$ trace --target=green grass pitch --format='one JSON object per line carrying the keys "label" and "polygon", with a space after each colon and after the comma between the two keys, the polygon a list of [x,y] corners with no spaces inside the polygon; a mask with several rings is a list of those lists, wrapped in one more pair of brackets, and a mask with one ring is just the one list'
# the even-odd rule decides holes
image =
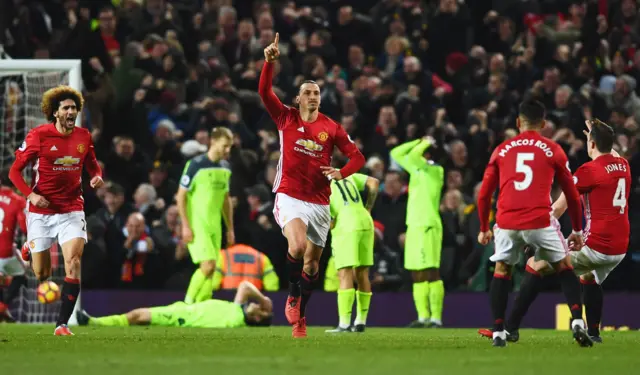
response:
{"label": "green grass pitch", "polygon": [[581,374],[631,374],[640,372],[640,332],[603,332],[605,343],[591,348],[581,348],[571,340],[569,333],[546,330],[521,330],[521,342],[502,348],[492,348],[488,339],[479,337],[474,329],[423,329],[419,330],[371,328],[362,334],[329,335],[324,333],[324,328],[310,327],[308,339],[295,340],[290,337],[290,327],[224,330],[135,327],[124,328],[74,327],[75,337],[54,337],[52,325],[5,325],[0,325],[0,374],[54,375],[89,374],[157,375],[166,374],[222,375],[237,374],[280,375],[293,374],[315,375],[346,374],[352,375],[363,374],[407,375],[412,374],[519,374],[566,375]]}

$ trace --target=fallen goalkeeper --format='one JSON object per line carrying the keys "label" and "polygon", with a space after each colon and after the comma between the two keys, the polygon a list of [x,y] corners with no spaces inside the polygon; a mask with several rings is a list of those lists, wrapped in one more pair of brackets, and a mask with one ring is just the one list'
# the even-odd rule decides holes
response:
{"label": "fallen goalkeeper", "polygon": [[251,326],[270,326],[273,314],[272,301],[261,293],[253,284],[245,281],[240,284],[233,302],[212,299],[192,304],[187,304],[179,302],[166,306],[135,309],[125,314],[100,317],[91,317],[83,310],[77,311],[77,320],[80,325],[102,326],[117,326],[146,325],[170,327],[224,328],[235,328]]}

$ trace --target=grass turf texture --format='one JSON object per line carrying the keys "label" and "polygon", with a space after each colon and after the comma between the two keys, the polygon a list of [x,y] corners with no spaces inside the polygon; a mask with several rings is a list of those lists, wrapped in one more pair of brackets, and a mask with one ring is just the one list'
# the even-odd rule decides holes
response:
{"label": "grass turf texture", "polygon": [[142,327],[117,328],[105,327],[73,327],[74,337],[54,337],[52,325],[0,325],[0,373],[5,374],[65,374],[137,374],[238,374],[280,375],[287,374],[368,374],[402,375],[415,374],[516,374],[575,375],[606,373],[629,374],[636,373],[640,367],[640,332],[604,332],[605,343],[591,348],[581,348],[571,340],[569,333],[549,330],[521,330],[521,342],[502,348],[492,348],[489,340],[478,336],[475,329],[369,329],[363,334],[350,333],[336,335],[324,334],[324,328],[310,328],[308,339],[295,340],[290,337],[290,328],[282,327],[230,330]]}

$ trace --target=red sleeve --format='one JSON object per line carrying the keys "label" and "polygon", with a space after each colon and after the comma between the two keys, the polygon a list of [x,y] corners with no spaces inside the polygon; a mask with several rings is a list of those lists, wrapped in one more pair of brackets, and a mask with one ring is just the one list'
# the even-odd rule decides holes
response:
{"label": "red sleeve", "polygon": [[590,172],[589,163],[587,163],[578,168],[573,177],[573,181],[580,195],[590,192],[596,184],[596,180],[593,171]]}
{"label": "red sleeve", "polygon": [[564,193],[567,200],[569,214],[571,219],[572,225],[574,231],[582,231],[582,209],[580,199],[580,197],[569,168],[569,163],[565,153],[560,146],[556,145],[554,154],[555,170],[556,177]]}
{"label": "red sleeve", "polygon": [[284,128],[286,118],[287,108],[279,99],[272,90],[272,84],[274,64],[265,61],[260,77],[258,92],[270,116],[276,124],[278,129]]}
{"label": "red sleeve", "polygon": [[480,191],[478,195],[478,202],[477,202],[480,225],[480,231],[485,232],[489,231],[489,219],[491,207],[491,198],[497,187],[499,182],[499,170],[496,159],[496,153],[495,150],[485,170]]}
{"label": "red sleeve", "polygon": [[32,130],[27,135],[24,141],[20,147],[15,153],[15,160],[9,171],[9,178],[16,188],[27,198],[32,192],[32,189],[27,185],[22,176],[22,170],[30,163],[37,159],[39,153],[40,145],[39,135],[36,130]]}
{"label": "red sleeve", "polygon": [[345,166],[340,171],[343,178],[345,178],[359,171],[365,165],[365,158],[347,133],[341,125],[337,124],[336,123],[335,143],[338,148],[349,160]]}
{"label": "red sleeve", "polygon": [[86,169],[89,174],[91,178],[98,176],[102,177],[102,172],[96,158],[94,144],[90,137],[89,139],[89,144],[88,151],[85,157],[85,163]]}
{"label": "red sleeve", "polygon": [[26,201],[24,198],[17,196],[21,199],[18,200],[18,206],[17,223],[21,229],[22,233],[26,234],[27,232],[26,219]]}
{"label": "red sleeve", "polygon": [[450,84],[446,82],[436,74],[432,74],[432,85],[434,89],[441,87],[445,90],[446,93],[451,93],[453,92],[453,88]]}

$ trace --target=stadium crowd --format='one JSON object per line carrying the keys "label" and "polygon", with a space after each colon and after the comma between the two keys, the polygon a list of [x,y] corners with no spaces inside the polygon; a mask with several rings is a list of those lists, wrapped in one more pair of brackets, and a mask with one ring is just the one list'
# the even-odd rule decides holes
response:
{"label": "stadium crowd", "polygon": [[[517,134],[515,118],[519,101],[534,96],[546,105],[548,122],[543,134],[564,146],[573,171],[588,159],[583,132],[584,120],[597,117],[613,126],[617,133],[616,150],[630,160],[634,184],[629,201],[632,235],[629,254],[604,287],[623,289],[640,286],[640,239],[639,186],[640,156],[637,143],[640,121],[640,19],[636,0],[427,0],[334,1],[198,0],[13,0],[2,11],[0,42],[11,58],[82,59],[85,102],[82,124],[92,132],[98,158],[103,165],[106,186],[100,190],[84,189],[89,239],[83,260],[83,286],[89,288],[185,288],[194,269],[180,235],[180,222],[174,198],[186,160],[207,150],[211,128],[224,125],[233,131],[231,194],[234,200],[236,241],[261,251],[270,259],[284,289],[286,241],[273,217],[273,186],[280,154],[277,129],[263,108],[256,89],[264,60],[263,50],[279,31],[282,55],[276,65],[274,89],[283,102],[292,104],[301,81],[313,79],[322,87],[321,111],[341,123],[367,158],[366,173],[381,180],[381,191],[372,212],[376,229],[375,263],[371,270],[373,290],[390,291],[409,287],[410,279],[402,268],[408,176],[389,157],[390,148],[428,133],[438,141],[432,157],[445,168],[445,185],[440,210],[444,227],[441,274],[448,290],[486,290],[490,276],[492,247],[476,244],[479,223],[474,203],[485,166],[495,145]],[[153,244],[143,257],[125,250],[142,240]],[[323,265],[331,253],[328,245]]]}

